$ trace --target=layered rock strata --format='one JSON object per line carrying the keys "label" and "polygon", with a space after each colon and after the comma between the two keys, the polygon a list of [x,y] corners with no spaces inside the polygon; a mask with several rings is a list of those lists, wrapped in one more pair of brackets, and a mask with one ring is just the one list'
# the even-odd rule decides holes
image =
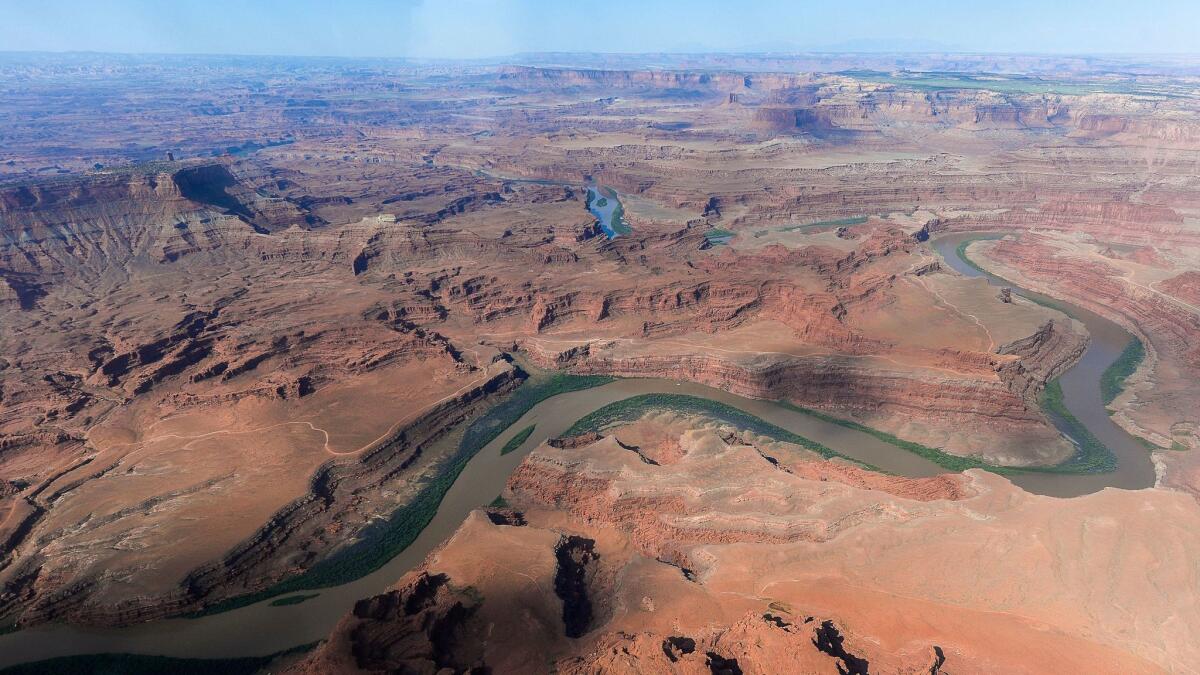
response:
{"label": "layered rock strata", "polygon": [[[486,667],[498,673],[548,669],[560,672],[879,672],[930,673],[999,669],[1017,672],[1162,672],[1192,659],[1187,626],[1178,624],[1196,581],[1184,557],[1145,573],[1144,561],[1160,556],[1161,529],[1169,530],[1175,553],[1200,546],[1200,540],[1160,517],[1195,514],[1200,505],[1180,493],[1106,491],[1068,502],[1025,494],[1000,477],[979,472],[925,479],[887,477],[811,457],[796,448],[693,419],[655,414],[581,447],[539,447],[512,477],[503,497],[524,517],[521,525],[497,522],[476,511],[446,544],[386,594],[361,603],[295,672],[361,672],[389,668]],[[565,545],[585,554],[568,556],[569,567],[583,565],[570,594],[561,593]],[[1147,511],[1134,537],[1113,534],[1130,509]],[[571,610],[583,596],[591,603],[591,619]],[[947,556],[929,558],[929,541],[938,540]],[[1158,620],[1128,624],[1126,610]],[[649,464],[625,448],[632,445],[657,460]],[[454,617],[453,630],[432,635]],[[407,610],[372,611],[384,605]]]}

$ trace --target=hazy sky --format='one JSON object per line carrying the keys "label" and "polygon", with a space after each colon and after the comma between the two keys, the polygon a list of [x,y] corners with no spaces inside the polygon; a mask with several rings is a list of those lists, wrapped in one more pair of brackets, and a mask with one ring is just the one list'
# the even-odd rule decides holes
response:
{"label": "hazy sky", "polygon": [[483,57],[526,51],[717,51],[884,47],[919,49],[939,45],[970,51],[1072,53],[1161,53],[1200,52],[1200,0],[989,0],[895,0],[777,1],[737,0],[612,0],[585,2],[574,0],[157,0],[0,0],[0,50],[151,52],[359,56]]}

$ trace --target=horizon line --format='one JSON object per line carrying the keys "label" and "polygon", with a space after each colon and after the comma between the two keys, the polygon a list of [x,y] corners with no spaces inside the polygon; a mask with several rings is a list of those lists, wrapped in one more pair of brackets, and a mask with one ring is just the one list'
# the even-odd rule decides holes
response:
{"label": "horizon line", "polygon": [[208,57],[326,59],[332,60],[427,61],[450,62],[481,62],[544,55],[595,56],[768,56],[887,56],[892,55],[929,56],[933,55],[1082,58],[1187,57],[1200,58],[1200,50],[1189,52],[1048,52],[1022,51],[975,51],[955,49],[911,50],[881,50],[875,51],[818,49],[790,51],[763,50],[643,51],[525,51],[489,56],[468,57],[377,55],[296,54],[274,53],[200,52],[132,52],[96,50],[16,50],[0,49],[0,56],[17,55],[44,55],[55,56],[78,55],[151,57]]}

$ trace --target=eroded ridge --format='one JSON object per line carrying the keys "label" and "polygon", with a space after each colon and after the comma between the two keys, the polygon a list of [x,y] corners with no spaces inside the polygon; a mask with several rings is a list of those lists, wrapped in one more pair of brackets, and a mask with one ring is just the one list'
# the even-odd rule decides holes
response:
{"label": "eroded ridge", "polygon": [[[705,384],[829,422],[829,455],[873,439],[892,457],[937,457],[937,465],[1043,468],[1045,493],[1080,454],[1046,400],[1096,394],[1060,386],[1085,367],[1105,372],[1098,416],[1125,429],[1123,454],[1143,471],[1076,476],[1093,495],[1050,507],[999,478],[975,473],[914,479],[807,457],[741,429],[715,435],[644,424],[542,447],[512,476],[513,503],[467,523],[483,537],[535,538],[539,557],[575,536],[595,544],[565,547],[561,573],[510,563],[537,583],[536,619],[556,627],[554,644],[616,649],[730,673],[772,661],[721,635],[756,635],[841,669],[878,671],[890,662],[984,664],[980,625],[1057,664],[1025,622],[1042,621],[1073,655],[1079,640],[1116,651],[1111,664],[1171,667],[1196,633],[1164,609],[1162,587],[1187,597],[1193,581],[1174,562],[1189,559],[1198,487],[1200,251],[1196,66],[1184,59],[932,55],[530,56],[523,63],[320,62],[215,57],[207,61],[92,55],[0,55],[4,156],[0,162],[0,630],[58,623],[73,632],[232,609],[288,591],[336,587],[379,568],[418,537],[473,452],[511,441],[507,472],[562,419],[521,419],[539,400],[618,377]],[[428,569],[448,600],[413,615],[445,627],[425,634],[432,667],[473,668],[493,657],[447,648],[492,610],[471,600],[472,571]],[[702,609],[712,630],[659,624],[638,596],[626,598],[640,625],[605,604],[615,570],[649,574]],[[955,271],[936,243],[972,232],[992,239],[967,245],[967,257],[1016,286],[1046,293],[1043,305]],[[900,644],[858,606],[891,607],[901,595],[936,631]],[[1122,634],[1079,576],[1106,579],[1147,616]],[[1062,305],[1093,310],[1138,339],[1091,364],[1105,340]],[[299,603],[280,650],[317,639],[316,600]],[[70,642],[48,632],[0,636],[0,658],[17,642],[55,653]],[[139,651],[190,656],[187,640],[130,637]],[[745,582],[760,559],[794,576],[767,589]],[[818,593],[810,575],[831,568],[828,589],[855,588],[841,605]],[[255,611],[228,615],[222,646],[237,653],[240,621]],[[564,669],[594,663],[582,647],[556,651]],[[1096,571],[1149,569],[1150,588]],[[1013,535],[1030,530],[1059,547],[1038,552]],[[794,615],[759,606],[786,591]],[[1065,590],[1020,575],[1041,568]],[[577,418],[594,410],[576,402],[565,407]],[[1160,536],[1154,557],[1142,533]]]}
{"label": "eroded ridge", "polygon": [[[1200,508],[1192,499],[1178,493],[1109,491],[1068,501],[1031,496],[993,475],[975,471],[926,479],[881,476],[703,418],[653,413],[580,442],[542,445],[524,460],[503,495],[508,510],[520,511],[523,525],[513,526],[474,512],[450,540],[390,593],[404,594],[433,575],[478,602],[476,611],[460,625],[457,645],[475,666],[511,673],[550,660],[557,671],[718,672],[949,672],[986,668],[1039,671],[1059,667],[1090,672],[1154,672],[1190,658],[1191,647],[1147,625],[1131,632],[1123,607],[1137,607],[1138,616],[1179,617],[1195,583],[1182,558],[1133,583],[1126,567],[1157,555],[1159,532],[1119,530],[1116,520],[1131,509],[1146,511],[1139,523],[1163,528],[1162,509],[1179,518]],[[297,671],[352,672],[371,667],[355,656],[356,636],[389,633],[390,667],[415,667],[429,657],[424,636],[399,619],[369,620],[354,612]],[[1177,553],[1200,546],[1196,535],[1175,530]],[[1079,572],[1066,577],[1042,573],[1066,565]],[[658,463],[647,463],[627,449],[635,445]],[[1015,651],[996,641],[997,635],[1024,645]],[[927,556],[929,541],[937,541],[941,556]],[[1195,629],[1179,625],[1178,636]]]}

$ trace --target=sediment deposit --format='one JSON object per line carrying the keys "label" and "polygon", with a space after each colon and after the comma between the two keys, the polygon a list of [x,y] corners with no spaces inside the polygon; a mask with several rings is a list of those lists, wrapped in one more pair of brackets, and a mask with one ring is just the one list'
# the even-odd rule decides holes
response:
{"label": "sediment deposit", "polygon": [[[545,55],[503,65],[307,62],[284,69],[273,59],[159,62],[98,56],[87,64],[32,55],[0,58],[4,155],[0,164],[0,626],[64,622],[108,627],[210,608],[306,573],[357,544],[448,473],[467,425],[522,386],[522,368],[690,381],[801,406],[948,454],[1017,467],[1051,467],[1077,454],[1039,404],[1047,385],[1079,361],[1091,338],[1079,320],[943,266],[929,238],[979,230],[999,239],[969,245],[970,258],[1014,283],[1095,311],[1125,327],[1145,348],[1108,405],[1114,421],[1145,442],[1159,473],[1154,490],[1104,492],[1063,502],[1028,495],[992,473],[908,479],[798,456],[755,440],[714,442],[709,432],[639,430],[657,440],[632,453],[609,438],[539,449],[511,480],[512,513],[476,514],[440,553],[386,595],[362,603],[309,665],[387,669],[405,665],[516,670],[544,648],[560,671],[641,668],[849,671],[952,672],[1008,665],[997,645],[1024,645],[1014,669],[1155,671],[1193,660],[1188,561],[1200,487],[1200,337],[1200,129],[1194,64],[1011,56],[986,60],[925,55],[901,65],[884,57],[703,56],[667,69],[650,57]],[[586,206],[590,188],[618,203],[631,232],[609,239]],[[1100,597],[1138,608],[1124,625]]]}
{"label": "sediment deposit", "polygon": [[[1187,556],[1200,540],[1177,524],[1198,515],[1199,505],[1187,495],[1169,491],[1108,491],[1065,502],[1025,494],[1002,479],[982,472],[928,479],[884,478],[701,419],[653,415],[583,444],[535,449],[508,482],[505,514],[520,513],[520,522],[476,511],[444,546],[388,593],[360,603],[297,672],[357,672],[396,668],[489,667],[496,672],[519,672],[535,662],[566,672],[706,672],[730,661],[746,673],[789,672],[1160,672],[1193,660],[1189,609],[1198,580]],[[561,592],[564,566],[584,569],[569,595]],[[564,559],[564,545],[587,553]],[[962,564],[987,555],[989,565]],[[928,555],[933,540],[942,555]]]}

